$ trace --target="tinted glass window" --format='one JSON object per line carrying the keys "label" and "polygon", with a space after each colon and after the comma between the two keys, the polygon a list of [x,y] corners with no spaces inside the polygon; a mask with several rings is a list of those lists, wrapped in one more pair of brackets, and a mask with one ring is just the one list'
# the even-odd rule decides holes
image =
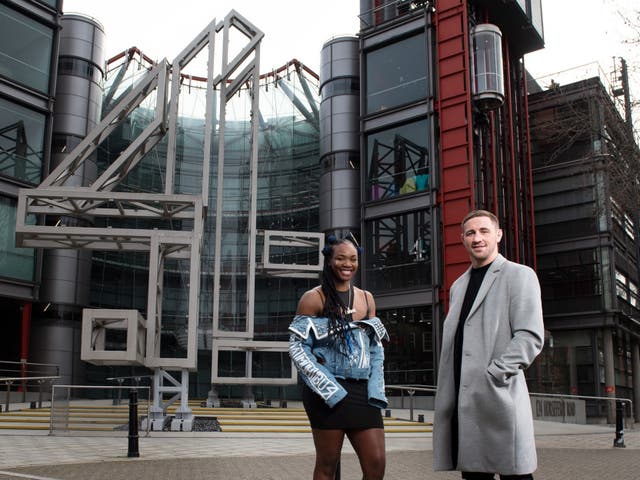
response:
{"label": "tinted glass window", "polygon": [[11,176],[35,184],[39,183],[41,178],[45,124],[45,119],[44,115],[34,112],[26,108],[5,100],[0,99],[0,175]]}
{"label": "tinted glass window", "polygon": [[[5,197],[0,197],[0,276],[25,281],[33,281],[34,275],[35,254],[33,248],[16,248],[15,243],[16,211],[16,201]],[[30,218],[27,223],[35,223],[35,219]]]}
{"label": "tinted glass window", "polygon": [[366,53],[366,113],[373,113],[413,102],[428,97],[427,84],[427,59],[424,33]]}
{"label": "tinted glass window", "polygon": [[396,289],[423,288],[431,285],[431,235],[430,216],[426,210],[376,219],[367,222],[367,243],[366,270],[367,286],[374,292],[385,292]]}
{"label": "tinted glass window", "polygon": [[19,83],[48,94],[50,73],[53,33],[52,29],[0,4],[0,74]]}
{"label": "tinted glass window", "polygon": [[407,194],[429,190],[430,180],[430,159],[428,147],[429,141],[429,120],[421,120],[408,124],[401,125],[388,129],[367,135],[368,178],[367,187],[367,200],[383,200]]}

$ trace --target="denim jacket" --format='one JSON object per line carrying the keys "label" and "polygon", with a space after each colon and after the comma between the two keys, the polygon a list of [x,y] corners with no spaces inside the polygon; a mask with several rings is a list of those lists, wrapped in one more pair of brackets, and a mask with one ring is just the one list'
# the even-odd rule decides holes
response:
{"label": "denim jacket", "polygon": [[333,407],[348,394],[344,388],[336,379],[368,379],[368,400],[370,405],[385,409],[388,403],[385,393],[383,362],[384,356],[382,341],[389,339],[386,329],[378,317],[350,322],[350,348],[348,355],[337,351],[334,344],[329,337],[328,318],[297,315],[288,328],[291,333],[289,345],[289,354],[304,382],[315,392],[322,397],[329,407]]}

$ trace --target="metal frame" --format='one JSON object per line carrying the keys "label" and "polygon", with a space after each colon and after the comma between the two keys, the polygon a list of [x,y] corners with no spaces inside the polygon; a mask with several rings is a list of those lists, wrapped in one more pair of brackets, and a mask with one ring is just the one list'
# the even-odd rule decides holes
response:
{"label": "metal frame", "polygon": [[[323,268],[323,263],[322,250],[324,247],[324,234],[311,232],[278,231],[270,230],[264,230],[262,233],[264,237],[262,261],[261,268],[270,275],[275,276],[302,278],[317,278],[318,274]],[[317,249],[318,253],[318,264],[275,263],[270,261],[270,251],[272,246],[285,246],[291,248],[300,248]]]}
{"label": "metal frame", "polygon": [[[212,326],[213,336],[250,339],[253,335],[253,328],[256,262],[255,258],[256,244],[257,188],[258,154],[259,100],[260,75],[259,70],[260,44],[263,34],[240,15],[228,16],[218,30],[224,27],[221,74],[214,78],[214,84],[219,85],[219,130],[217,191],[215,220],[214,259],[213,286],[213,317]],[[244,331],[227,331],[219,329],[220,301],[220,285],[222,258],[218,253],[222,251],[222,224],[224,213],[224,150],[225,144],[223,140],[226,126],[225,112],[228,101],[240,88],[246,85],[251,79],[249,92],[251,99],[251,125],[250,180],[250,196],[248,218],[247,272],[246,327]],[[250,39],[249,43],[229,62],[229,29],[233,26]],[[213,371],[213,359],[217,358],[217,351],[212,346],[212,373]],[[248,61],[251,52],[255,53],[254,57]],[[242,70],[232,78],[232,77],[242,66]]]}
{"label": "metal frame", "polygon": [[[16,245],[23,247],[60,248],[149,252],[149,285],[146,321],[147,329],[145,365],[155,369],[156,378],[168,378],[179,387],[183,413],[189,411],[186,401],[188,393],[188,370],[197,369],[197,328],[199,313],[200,273],[200,257],[205,209],[208,205],[210,160],[213,124],[214,89],[220,91],[219,156],[219,171],[224,173],[224,140],[226,104],[230,97],[251,79],[252,111],[251,186],[248,284],[251,288],[247,300],[247,317],[253,318],[257,202],[259,47],[264,34],[232,9],[222,22],[211,21],[181,52],[170,65],[165,59],[154,65],[85,138],[35,189],[23,189],[19,191],[16,230]],[[204,47],[208,47],[208,61],[202,189],[200,195],[174,195],[174,182],[179,93],[182,70]],[[162,282],[166,258],[190,259],[189,300],[187,327],[187,356],[183,358],[160,357],[160,336],[162,328]],[[151,123],[89,187],[66,187],[65,183],[109,135],[155,90],[156,94],[155,114]],[[112,191],[140,161],[166,134],[168,138],[165,187],[163,194],[117,192]],[[121,219],[139,218],[166,222],[175,219],[188,220],[182,224],[193,224],[191,231],[177,231],[162,229],[107,228],[66,226],[63,219],[76,216],[88,221],[97,217]],[[233,27],[248,38],[247,45],[229,62],[229,32]],[[121,352],[104,352],[103,358],[95,351],[90,362],[133,362],[129,349]],[[220,252],[222,211],[223,175],[219,175],[216,227],[216,252]],[[220,31],[223,37],[222,72],[214,78],[214,55],[215,37]],[[215,256],[214,316],[218,311],[220,267],[220,255]],[[29,215],[38,215],[42,221],[37,225],[28,225],[26,220]],[[165,369],[181,371],[182,381],[174,380]],[[102,312],[101,316],[119,318],[122,326],[122,316],[116,311]],[[100,327],[90,324],[84,338],[90,338]],[[154,397],[155,408],[165,409],[157,401]],[[166,98],[171,77],[170,99]]]}
{"label": "metal frame", "polygon": [[[297,383],[297,371],[292,361],[291,363],[291,373],[290,377],[253,378],[252,373],[252,357],[254,351],[265,352],[288,352],[289,342],[241,340],[227,339],[214,339],[212,345],[212,351],[216,352],[212,360],[212,383],[225,384],[237,384],[248,385],[252,384],[267,385],[291,385]],[[246,375],[242,377],[225,377],[217,375],[218,369],[218,357],[217,352],[221,351],[244,351],[246,354]]]}
{"label": "metal frame", "polygon": [[[290,376],[285,378],[253,378],[251,368],[253,351],[288,352],[288,342],[253,341],[256,269],[268,275],[314,279],[322,269],[323,234],[306,232],[257,231],[256,221],[257,213],[260,42],[265,35],[233,10],[220,22],[212,21],[169,64],[166,59],[151,67],[138,83],[123,96],[99,124],[51,173],[36,189],[19,191],[16,232],[17,245],[25,247],[149,252],[149,274],[146,315],[133,311],[111,310],[86,310],[83,325],[83,359],[100,365],[141,363],[154,370],[154,398],[151,419],[156,426],[163,422],[166,406],[180,399],[180,429],[190,429],[191,416],[187,401],[189,370],[197,369],[197,330],[199,314],[200,275],[200,255],[206,210],[209,205],[209,173],[214,132],[214,118],[218,118],[217,187],[214,236],[213,300],[212,383],[289,385],[297,382],[296,369],[292,366]],[[222,224],[224,213],[224,183],[226,111],[228,102],[242,88],[251,96],[250,198],[248,216],[246,330],[239,332],[219,331]],[[205,126],[202,171],[202,189],[199,195],[179,195],[175,192],[177,130],[182,69],[208,46],[208,61]],[[167,259],[189,259],[189,296],[186,335],[186,357],[162,357],[161,350],[163,279]],[[68,187],[66,183],[107,137],[146,99],[155,92],[156,98],[154,118],[146,128],[89,187]],[[137,193],[114,191],[146,154],[167,135],[166,175],[163,193]],[[318,249],[318,263],[306,265],[276,263],[269,261],[269,247]],[[246,351],[248,368],[244,377],[218,377],[217,359],[220,350]],[[69,217],[79,218],[90,225],[95,218],[122,220],[141,219],[152,226],[143,229],[69,226],[64,224]],[[104,339],[106,327],[127,329],[127,349],[122,351],[106,351],[102,348],[91,348],[92,339]],[[230,31],[234,28],[247,38],[247,43],[233,58],[229,58]],[[307,111],[289,88],[284,92],[308,120],[317,126],[317,111]],[[221,72],[214,76],[215,43],[217,34],[222,35]],[[172,219],[193,227],[187,231],[153,227],[154,222],[160,225],[171,224]],[[264,234],[264,264],[257,265],[257,237]],[[43,220],[39,225],[27,225],[26,218],[34,214]],[[141,344],[139,325],[146,325],[146,340]],[[162,399],[163,394],[173,394],[167,403]],[[98,316],[105,322],[95,322]]]}
{"label": "metal frame", "polygon": [[[145,360],[145,339],[146,321],[137,310],[88,309],[84,309],[82,323],[81,359],[94,364],[103,365],[123,364],[128,365],[134,364],[143,365]],[[105,347],[107,330],[126,330],[126,349],[122,351],[106,350]]]}

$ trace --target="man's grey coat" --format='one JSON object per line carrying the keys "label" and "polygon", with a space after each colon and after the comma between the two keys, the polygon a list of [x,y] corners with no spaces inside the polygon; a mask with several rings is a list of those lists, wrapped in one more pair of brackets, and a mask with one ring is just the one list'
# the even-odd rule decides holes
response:
{"label": "man's grey coat", "polygon": [[433,442],[435,470],[454,470],[497,473],[505,475],[526,474],[534,472],[537,466],[531,406],[523,370],[529,366],[542,349],[544,334],[540,289],[536,274],[531,268],[507,260],[499,254],[487,271],[464,325],[464,342],[462,356],[458,414],[459,428],[458,465],[453,465],[451,454],[451,420],[455,404],[454,367],[454,340],[462,305],[470,276],[470,269],[458,278],[451,287],[449,311],[444,323],[435,408]]}

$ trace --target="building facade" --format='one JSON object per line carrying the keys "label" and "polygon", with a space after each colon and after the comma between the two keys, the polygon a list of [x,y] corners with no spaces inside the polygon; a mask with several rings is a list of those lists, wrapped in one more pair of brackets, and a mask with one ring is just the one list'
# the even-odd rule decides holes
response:
{"label": "building facade", "polygon": [[441,0],[434,2],[387,2],[362,0],[361,5],[360,58],[360,144],[361,228],[365,248],[363,282],[376,296],[379,314],[391,333],[386,362],[389,383],[435,384],[441,325],[447,306],[449,285],[470,265],[460,240],[460,221],[470,209],[483,208],[496,212],[505,234],[500,248],[507,258],[535,267],[535,238],[527,113],[524,54],[543,47],[541,2],[508,2]]}
{"label": "building facade", "polygon": [[[638,347],[635,315],[638,281],[634,218],[622,202],[604,194],[603,186],[612,184],[597,167],[606,156],[603,138],[592,160],[575,162],[587,141],[566,152],[540,134],[540,124],[552,108],[548,92],[534,95],[529,106],[524,55],[544,46],[540,0],[442,0],[425,2],[361,0],[358,35],[333,38],[322,47],[320,76],[295,60],[260,78],[258,112],[252,110],[250,89],[241,87],[226,105],[224,145],[214,127],[207,169],[203,167],[208,79],[180,75],[180,110],[176,118],[175,145],[160,140],[119,183],[117,192],[163,192],[168,174],[164,158],[175,151],[174,193],[192,195],[208,184],[203,234],[197,333],[197,368],[190,372],[189,395],[212,401],[294,399],[299,396],[286,352],[252,347],[259,342],[287,342],[287,329],[301,294],[316,283],[322,260],[313,242],[329,233],[354,235],[363,245],[360,285],[375,294],[378,314],[390,332],[385,364],[388,384],[435,385],[440,333],[451,284],[470,264],[460,241],[460,221],[470,209],[483,208],[496,212],[505,233],[500,250],[506,257],[538,269],[544,293],[545,320],[554,342],[530,374],[533,391],[567,391],[582,394],[637,395]],[[2,2],[3,23],[39,27],[37,72],[50,72],[42,78],[10,67],[0,77],[0,97],[7,113],[0,178],[4,222],[15,223],[15,199],[19,187],[35,187],[156,64],[134,48],[101,63],[103,32],[99,22],[76,15],[63,16],[57,5],[35,2]],[[90,365],[80,360],[81,315],[83,307],[145,310],[149,301],[148,258],[137,252],[16,249],[9,226],[3,243],[1,301],[12,314],[6,344],[7,358],[58,364],[67,382],[101,384],[108,378],[145,375],[150,371],[141,365]],[[177,258],[164,264],[162,299],[163,328],[158,333],[160,356],[186,358],[189,266]],[[94,156],[67,182],[80,187],[91,183],[154,122],[154,95],[141,102],[101,143]],[[59,217],[61,226],[121,227],[104,221]],[[563,191],[579,177],[581,187],[574,196],[548,193],[552,185]],[[253,114],[258,116],[256,168],[251,162]],[[576,201],[572,219],[557,215],[558,207]],[[127,340],[112,331],[108,348],[119,349]],[[609,118],[607,110],[588,107],[586,113]],[[568,270],[580,276],[580,281],[568,282]],[[8,58],[22,58],[23,52],[9,52]],[[178,223],[166,226],[171,229],[191,228]],[[212,112],[223,97],[216,92]],[[556,372],[564,360],[570,368]],[[556,264],[562,256],[569,269]]]}
{"label": "building facade", "polygon": [[[529,105],[533,155],[538,267],[542,288],[546,328],[550,331],[552,342],[529,373],[536,391],[598,397],[630,398],[636,406],[640,400],[640,331],[638,322],[639,300],[637,185],[640,156],[629,122],[625,122],[600,78],[593,78],[565,85],[554,83],[551,88],[529,95]],[[587,404],[587,417],[614,420],[610,402],[591,400]]]}
{"label": "building facade", "polygon": [[[58,69],[58,51],[61,22],[61,1],[53,0],[22,0],[0,2],[0,43],[2,52],[0,64],[0,306],[4,313],[2,323],[3,334],[0,343],[0,360],[14,362],[31,360],[30,337],[37,302],[40,296],[42,255],[38,250],[15,247],[16,212],[18,189],[37,186],[51,163],[57,73]],[[32,216],[28,221],[36,223]]]}

